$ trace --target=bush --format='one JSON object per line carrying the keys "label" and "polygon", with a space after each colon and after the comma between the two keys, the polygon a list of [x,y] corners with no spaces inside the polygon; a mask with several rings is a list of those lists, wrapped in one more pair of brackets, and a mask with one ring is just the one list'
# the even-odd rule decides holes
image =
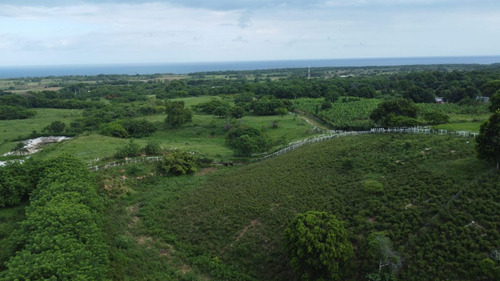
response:
{"label": "bush", "polygon": [[382,184],[379,182],[375,180],[365,180],[364,185],[364,191],[368,193],[379,193],[383,192],[384,188]]}
{"label": "bush", "polygon": [[444,124],[448,122],[449,121],[449,117],[448,115],[444,113],[434,112],[431,112],[424,114],[423,117],[427,124],[434,125]]}
{"label": "bush", "polygon": [[182,125],[186,123],[191,121],[193,115],[190,109],[184,107],[184,101],[168,101],[166,104],[166,110],[167,116],[165,121],[169,127],[174,128],[178,128]]}
{"label": "bush", "polygon": [[138,155],[141,147],[132,140],[130,140],[127,144],[117,149],[117,151],[114,156],[114,157],[118,159],[122,159],[126,157],[133,157]]}
{"label": "bush", "polygon": [[161,154],[161,147],[159,143],[159,142],[153,140],[149,140],[147,144],[144,148],[145,153],[148,155],[157,155]]}
{"label": "bush", "polygon": [[387,117],[384,121],[385,126],[390,127],[412,127],[420,125],[420,123],[417,119],[405,116],[395,116],[391,114],[392,115],[387,116]]}
{"label": "bush", "polygon": [[[418,109],[412,101],[407,99],[394,99],[390,100],[387,100],[379,104],[376,109],[373,110],[370,115],[370,119],[379,124],[383,126],[414,126],[409,124],[415,124],[419,122],[413,119],[417,117]],[[405,117],[407,118],[400,118]]]}
{"label": "bush", "polygon": [[51,134],[58,134],[62,133],[65,129],[66,128],[66,124],[60,121],[55,121],[53,122],[44,128],[43,128],[42,132],[47,132]]}
{"label": "bush", "polygon": [[157,129],[154,125],[154,124],[146,120],[138,120],[130,119],[128,120],[124,120],[121,122],[123,127],[131,137],[142,138],[140,137],[145,137],[149,136],[157,130]]}
{"label": "bush", "polygon": [[311,211],[297,215],[285,230],[286,247],[290,256],[290,262],[292,267],[299,275],[301,280],[342,280],[350,264],[350,260],[353,256],[353,248],[348,240],[347,235],[342,222],[338,221],[335,216],[326,212]]}
{"label": "bush", "polygon": [[196,162],[194,156],[186,152],[175,150],[164,157],[160,164],[160,170],[168,175],[175,176],[193,174],[197,171]]}
{"label": "bush", "polygon": [[0,106],[0,120],[26,119],[35,116],[35,112],[20,106]]}
{"label": "bush", "polygon": [[266,151],[269,147],[270,143],[269,139],[259,130],[257,129],[241,125],[233,127],[226,136],[226,143],[235,150],[237,156],[250,156],[254,153]]}
{"label": "bush", "polygon": [[125,128],[123,127],[121,123],[117,122],[114,122],[106,124],[101,124],[99,128],[99,133],[106,136],[109,136],[121,138],[128,138],[129,134]]}

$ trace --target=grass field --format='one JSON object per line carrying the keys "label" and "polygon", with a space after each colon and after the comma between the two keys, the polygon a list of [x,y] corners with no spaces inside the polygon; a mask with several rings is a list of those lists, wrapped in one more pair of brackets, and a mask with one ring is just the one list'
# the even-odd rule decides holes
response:
{"label": "grass field", "polygon": [[16,142],[11,141],[17,138],[29,135],[34,130],[39,132],[46,126],[55,121],[61,121],[69,125],[70,122],[79,117],[82,111],[74,109],[32,109],[37,112],[33,118],[18,120],[0,120],[0,155],[10,151],[15,146]]}
{"label": "grass field", "polygon": [[462,131],[479,132],[481,124],[489,118],[489,114],[449,114],[450,119],[448,124],[442,124],[437,126],[438,129],[444,129],[454,131]]}
{"label": "grass field", "polygon": [[[164,124],[165,114],[151,116],[140,117],[156,124],[159,130],[148,138],[134,139],[141,147],[145,146],[150,139],[158,142],[164,149],[180,149],[193,152],[218,161],[232,159],[234,153],[225,143],[225,137],[226,131],[223,127],[227,120],[207,115],[201,115],[195,114],[192,121],[177,129],[168,129]],[[85,133],[74,139],[50,146],[42,152],[42,157],[52,157],[67,153],[75,156],[84,161],[90,161],[96,158],[112,157],[118,148],[126,144],[130,140],[103,136],[93,133],[89,134]],[[308,124],[302,119],[291,114],[283,117],[273,116],[245,116],[237,122],[263,130],[271,139],[275,143],[291,142],[318,134],[312,130],[312,126]],[[38,120],[38,126],[30,127],[22,123],[26,120],[14,120],[23,128],[16,132],[26,132],[19,135],[28,135],[32,129],[40,130],[49,123],[59,119],[55,119],[59,110],[41,110],[47,114],[47,118],[33,119],[33,121]],[[4,143],[4,149],[7,153],[16,143]],[[272,126],[273,120],[277,125],[277,129]],[[187,98],[192,105],[195,101]],[[76,116],[67,117],[68,121]],[[18,137],[13,135],[13,129],[10,137]],[[65,111],[60,111],[64,114],[69,114]]]}

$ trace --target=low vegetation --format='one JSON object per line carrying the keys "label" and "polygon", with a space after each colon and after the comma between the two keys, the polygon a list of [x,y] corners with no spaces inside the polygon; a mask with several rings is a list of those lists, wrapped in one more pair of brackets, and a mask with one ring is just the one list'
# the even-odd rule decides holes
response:
{"label": "low vegetation", "polygon": [[[499,193],[498,154],[500,66],[458,65],[311,69],[311,79],[306,79],[307,69],[296,69],[201,73],[186,75],[115,75],[26,78],[0,82],[0,154],[15,150],[22,154],[1,156],[1,160],[24,160],[0,166],[0,280],[18,280],[274,280],[498,280],[500,276]],[[375,134],[345,137],[307,145],[275,158],[259,161],[262,156],[286,147],[292,142],[321,134],[328,130],[368,130],[374,127],[418,126],[437,129],[480,133],[477,139],[440,135]],[[47,146],[26,160],[25,140],[50,135],[71,136],[71,140]]]}
{"label": "low vegetation", "polygon": [[295,275],[290,267],[284,239],[284,230],[296,215],[310,210],[325,211],[333,214],[343,222],[354,249],[353,269],[348,278],[362,280],[369,274],[394,274],[387,266],[379,270],[381,257],[373,255],[368,237],[374,232],[383,232],[391,241],[392,249],[401,256],[401,265],[394,273],[399,280],[446,279],[459,279],[474,280],[479,277],[488,280],[492,267],[485,271],[479,266],[486,258],[498,264],[492,257],[500,241],[496,211],[498,204],[498,175],[491,172],[492,167],[476,159],[473,139],[437,136],[393,135],[374,135],[337,139],[305,147],[276,158],[230,171],[215,174],[197,188],[190,184],[198,178],[185,178],[186,190],[177,183],[175,188],[163,180],[143,187],[152,195],[144,194],[139,214],[152,236],[160,241],[169,241],[181,249],[190,249],[188,261],[194,261],[198,255],[216,257],[230,268],[249,275],[258,280],[293,280]]}

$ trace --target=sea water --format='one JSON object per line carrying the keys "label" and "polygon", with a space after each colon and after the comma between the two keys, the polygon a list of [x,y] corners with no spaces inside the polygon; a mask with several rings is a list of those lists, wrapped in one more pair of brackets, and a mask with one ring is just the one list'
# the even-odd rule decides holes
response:
{"label": "sea water", "polygon": [[124,74],[128,75],[169,73],[176,74],[183,74],[199,72],[218,71],[231,71],[270,69],[297,68],[318,67],[351,67],[374,66],[417,65],[448,64],[485,64],[500,63],[500,56],[473,56],[469,57],[431,57],[397,58],[365,58],[341,59],[287,60],[265,61],[214,62],[184,63],[131,64],[86,65],[37,66],[12,66],[6,67],[0,66],[0,78],[42,77],[53,76],[87,75],[112,74]]}

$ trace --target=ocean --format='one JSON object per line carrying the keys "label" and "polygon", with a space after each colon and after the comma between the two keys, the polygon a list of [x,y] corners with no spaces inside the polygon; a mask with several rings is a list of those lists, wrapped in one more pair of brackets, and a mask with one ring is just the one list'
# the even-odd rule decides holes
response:
{"label": "ocean", "polygon": [[351,67],[374,66],[417,65],[448,64],[485,64],[500,63],[500,56],[472,56],[468,57],[426,57],[392,58],[365,58],[343,59],[287,60],[265,61],[214,62],[186,63],[131,64],[86,65],[37,66],[12,66],[4,67],[0,66],[0,79],[11,78],[34,77],[60,76],[79,75],[120,74],[134,75],[139,74],[157,74],[162,73],[183,74],[199,72],[211,71],[273,69],[288,68],[325,67]]}

